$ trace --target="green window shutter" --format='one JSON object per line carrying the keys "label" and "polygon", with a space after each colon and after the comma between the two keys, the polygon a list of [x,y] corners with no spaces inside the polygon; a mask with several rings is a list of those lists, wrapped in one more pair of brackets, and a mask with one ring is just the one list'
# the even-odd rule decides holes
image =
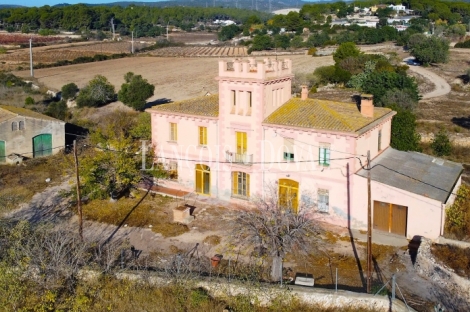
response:
{"label": "green window shutter", "polygon": [[5,141],[0,141],[0,163],[2,163],[6,162],[6,154],[5,145]]}

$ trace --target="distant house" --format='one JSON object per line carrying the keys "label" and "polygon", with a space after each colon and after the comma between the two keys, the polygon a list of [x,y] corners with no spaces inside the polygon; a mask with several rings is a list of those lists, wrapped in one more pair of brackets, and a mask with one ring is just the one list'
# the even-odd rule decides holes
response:
{"label": "distant house", "polygon": [[398,12],[401,11],[405,11],[406,9],[406,7],[405,6],[401,4],[402,5],[395,5],[392,4],[388,6],[393,9],[393,10]]}
{"label": "distant house", "polygon": [[58,152],[65,144],[65,122],[24,108],[4,105],[0,105],[0,163],[17,161],[19,155],[26,158],[32,158],[50,155]]}

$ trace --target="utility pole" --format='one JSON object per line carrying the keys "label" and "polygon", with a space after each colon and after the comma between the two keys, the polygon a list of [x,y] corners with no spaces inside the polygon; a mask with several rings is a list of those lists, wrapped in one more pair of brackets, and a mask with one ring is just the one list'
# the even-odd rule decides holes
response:
{"label": "utility pole", "polygon": [[167,41],[169,41],[168,33],[169,23],[168,21],[166,29],[166,35],[167,39],[166,37]]}
{"label": "utility pole", "polygon": [[34,77],[33,64],[32,47],[32,38],[29,39],[30,47],[30,73],[31,77]]}
{"label": "utility pole", "polygon": [[132,46],[131,53],[134,54],[134,38],[133,33],[134,33],[132,30]]}
{"label": "utility pole", "polygon": [[368,199],[368,229],[367,234],[368,232],[367,247],[367,293],[371,294],[372,266],[372,238],[371,225],[372,221],[371,200],[371,177],[370,154],[370,150],[367,153],[367,169],[368,173],[367,177]]}
{"label": "utility pole", "polygon": [[113,35],[113,42],[115,39],[115,26],[113,20],[114,22],[114,18],[111,18],[111,24]]}
{"label": "utility pole", "polygon": [[81,197],[80,189],[79,168],[77,151],[77,147],[76,140],[74,140],[73,143],[73,150],[75,162],[76,180],[77,203],[77,204],[79,219],[79,235],[81,240],[83,241],[83,220],[82,216]]}

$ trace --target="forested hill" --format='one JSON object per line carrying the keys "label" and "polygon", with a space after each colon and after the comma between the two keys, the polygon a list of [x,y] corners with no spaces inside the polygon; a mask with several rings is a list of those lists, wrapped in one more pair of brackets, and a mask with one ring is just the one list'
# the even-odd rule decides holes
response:
{"label": "forested hill", "polygon": [[172,7],[176,6],[197,7],[224,7],[239,8],[253,10],[266,11],[264,12],[287,8],[298,8],[300,9],[305,2],[298,0],[168,0],[170,1],[146,2],[123,1],[111,3],[106,5],[118,5],[124,7],[131,5],[147,6],[154,7]]}

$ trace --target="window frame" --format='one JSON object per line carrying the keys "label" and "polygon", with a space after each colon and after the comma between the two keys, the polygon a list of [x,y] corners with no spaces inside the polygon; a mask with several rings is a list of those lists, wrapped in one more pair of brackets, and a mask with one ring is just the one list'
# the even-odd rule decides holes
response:
{"label": "window frame", "polygon": [[329,190],[327,189],[318,189],[317,192],[317,210],[322,213],[329,213]]}
{"label": "window frame", "polygon": [[198,129],[198,141],[200,146],[207,146],[207,127],[203,126],[199,126]]}
{"label": "window frame", "polygon": [[381,151],[382,149],[381,144],[382,146],[382,132],[381,128],[378,132],[378,151]]}
{"label": "window frame", "polygon": [[330,146],[325,144],[324,145],[320,145],[319,150],[319,160],[318,158],[319,165],[324,166],[330,166],[331,158],[331,153]]}
{"label": "window frame", "polygon": [[245,172],[237,171],[233,171],[232,174],[232,186],[231,195],[234,197],[250,198],[250,174]]}
{"label": "window frame", "polygon": [[17,121],[13,121],[11,125],[11,131],[18,131],[18,123]]}
{"label": "window frame", "polygon": [[18,130],[24,130],[25,128],[25,122],[23,121],[19,121],[18,126]]}
{"label": "window frame", "polygon": [[170,123],[170,130],[169,141],[176,142],[177,142],[178,133],[177,128],[177,123],[171,122]]}

